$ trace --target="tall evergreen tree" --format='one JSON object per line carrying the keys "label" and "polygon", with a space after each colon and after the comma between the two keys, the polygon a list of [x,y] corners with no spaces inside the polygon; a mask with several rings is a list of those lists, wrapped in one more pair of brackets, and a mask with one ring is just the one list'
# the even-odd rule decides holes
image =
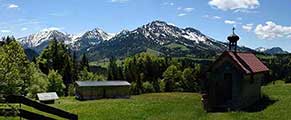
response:
{"label": "tall evergreen tree", "polygon": [[[111,58],[109,64],[108,69],[108,73],[107,71],[108,75],[108,80],[118,80],[119,79],[118,76],[119,78],[118,74],[119,70],[118,72],[118,67],[116,61],[116,59],[115,58]],[[122,74],[122,72],[119,73]]]}
{"label": "tall evergreen tree", "polygon": [[[72,64],[72,60],[70,52],[66,46],[63,42],[59,42],[54,38],[49,44],[49,46],[45,49],[43,51],[37,59],[37,62],[40,69],[46,74],[48,74],[50,70],[54,70],[59,72],[58,73],[62,76],[63,83],[67,86],[72,83],[72,74],[73,70]],[[65,95],[67,95],[67,89],[65,89]]]}
{"label": "tall evergreen tree", "polygon": [[79,71],[79,64],[77,58],[76,52],[74,50],[73,55],[72,62],[73,66],[72,64],[73,67],[72,72],[72,79],[73,83],[74,81],[78,81],[78,77],[80,69]]}
{"label": "tall evergreen tree", "polygon": [[83,54],[80,64],[81,71],[82,70],[86,69],[88,72],[90,72],[89,62],[87,56],[86,58],[86,54]]}

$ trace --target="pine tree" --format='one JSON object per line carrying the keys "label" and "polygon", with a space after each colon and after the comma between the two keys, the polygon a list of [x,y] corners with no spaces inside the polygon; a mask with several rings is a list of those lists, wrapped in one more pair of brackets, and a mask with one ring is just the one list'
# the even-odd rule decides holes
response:
{"label": "pine tree", "polygon": [[52,41],[52,46],[51,44],[52,49],[51,47],[52,51],[52,62],[53,60],[52,64],[52,68],[55,70],[59,70],[60,67],[61,69],[60,63],[59,65],[60,61],[59,50],[58,42],[56,38],[55,37]]}
{"label": "pine tree", "polygon": [[78,81],[78,77],[80,69],[79,71],[79,64],[77,60],[77,56],[75,50],[73,53],[72,64],[73,64],[72,67],[73,65],[72,76],[72,80],[73,82]]}
{"label": "pine tree", "polygon": [[81,70],[86,69],[89,73],[90,71],[89,62],[86,56],[86,54],[83,54],[80,64],[80,66]]}
{"label": "pine tree", "polygon": [[[119,70],[118,72],[118,67],[116,61],[116,59],[115,58],[111,58],[110,61],[108,68],[108,80],[118,80],[119,79],[118,76],[119,78],[118,74]],[[122,74],[122,70],[121,73],[119,74]]]}
{"label": "pine tree", "polygon": [[[72,83],[73,80],[72,76],[73,70],[72,63],[73,65],[72,60],[70,52],[66,46],[63,42],[59,42],[54,38],[49,44],[49,46],[45,49],[43,51],[37,59],[37,61],[38,65],[42,72],[46,73],[44,74],[49,74],[49,71],[52,70],[58,71],[58,72],[62,77],[63,83],[67,86]],[[65,95],[67,95],[68,90],[65,90]]]}

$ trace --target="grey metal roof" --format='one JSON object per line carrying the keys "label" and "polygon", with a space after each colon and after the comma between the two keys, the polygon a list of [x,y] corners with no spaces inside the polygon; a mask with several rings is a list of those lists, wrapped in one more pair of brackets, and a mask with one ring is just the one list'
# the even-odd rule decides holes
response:
{"label": "grey metal roof", "polygon": [[76,84],[79,86],[130,86],[131,84],[129,82],[125,81],[76,81]]}
{"label": "grey metal roof", "polygon": [[37,93],[38,100],[42,101],[46,101],[59,99],[59,98],[56,92],[50,92],[46,93]]}

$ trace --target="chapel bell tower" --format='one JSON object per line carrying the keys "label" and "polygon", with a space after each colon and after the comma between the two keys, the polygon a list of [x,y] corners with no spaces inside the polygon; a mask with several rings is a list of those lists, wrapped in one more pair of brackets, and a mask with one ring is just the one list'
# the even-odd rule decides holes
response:
{"label": "chapel bell tower", "polygon": [[233,31],[232,35],[228,36],[227,38],[229,42],[229,51],[236,52],[237,52],[237,43],[239,39],[240,39],[238,35],[236,35],[234,31],[235,31],[235,30],[234,26],[232,30],[233,30]]}

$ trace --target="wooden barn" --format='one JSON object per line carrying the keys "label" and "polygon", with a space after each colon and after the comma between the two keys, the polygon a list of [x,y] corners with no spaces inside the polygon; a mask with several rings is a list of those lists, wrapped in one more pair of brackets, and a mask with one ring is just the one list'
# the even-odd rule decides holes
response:
{"label": "wooden barn", "polygon": [[75,88],[75,94],[77,99],[84,100],[88,100],[106,98],[129,98],[130,96],[130,88],[131,84],[126,81],[76,81]]}
{"label": "wooden barn", "polygon": [[224,52],[210,67],[207,73],[207,80],[205,84],[206,86],[206,92],[203,96],[203,100],[204,106],[207,111],[218,110],[226,110],[228,109],[233,110],[237,110],[248,107],[253,104],[260,99],[261,95],[261,83],[265,80],[269,70],[253,53],[245,52],[237,52],[237,42],[239,38],[233,31],[233,35],[228,37],[229,43],[229,50]]}

